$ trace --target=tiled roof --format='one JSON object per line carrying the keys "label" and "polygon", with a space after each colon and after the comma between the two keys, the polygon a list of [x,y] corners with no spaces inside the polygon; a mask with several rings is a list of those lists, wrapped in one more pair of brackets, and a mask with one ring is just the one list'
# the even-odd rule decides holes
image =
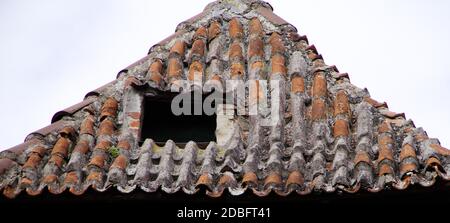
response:
{"label": "tiled roof", "polygon": [[[139,189],[150,193],[160,190],[171,193],[181,190],[188,194],[204,191],[212,197],[220,196],[225,191],[237,196],[249,190],[260,197],[273,192],[282,195],[297,193],[301,195],[319,191],[329,192],[342,191],[353,193],[360,191],[376,192],[389,188],[404,189],[413,184],[431,186],[438,180],[450,180],[450,151],[441,146],[438,140],[429,138],[423,128],[416,128],[411,120],[405,119],[405,114],[389,111],[387,104],[372,99],[368,91],[354,86],[346,73],[339,73],[338,68],[326,64],[314,45],[310,45],[306,37],[298,34],[296,28],[273,13],[270,5],[259,0],[214,1],[200,14],[180,24],[173,35],[153,46],[147,56],[119,72],[116,80],[87,94],[82,102],[55,114],[50,125],[28,135],[24,143],[0,153],[0,191],[10,199],[22,192],[35,196],[47,188],[50,193],[58,194],[67,190],[79,196],[91,187],[102,192],[114,187],[125,193]],[[171,139],[161,147],[148,138],[140,147],[138,143],[142,117],[141,103],[144,92],[155,89],[159,92],[167,91],[174,86],[183,87],[181,80],[197,81],[225,85],[225,80],[255,80],[262,79],[279,80],[286,90],[281,92],[279,98],[270,98],[280,102],[282,118],[272,129],[262,126],[260,116],[233,116],[230,129],[225,130],[218,124],[218,131],[230,137],[211,142],[204,150],[191,141],[180,149]],[[250,100],[270,97],[270,90],[247,93]],[[110,152],[111,148],[117,148],[116,155]]]}

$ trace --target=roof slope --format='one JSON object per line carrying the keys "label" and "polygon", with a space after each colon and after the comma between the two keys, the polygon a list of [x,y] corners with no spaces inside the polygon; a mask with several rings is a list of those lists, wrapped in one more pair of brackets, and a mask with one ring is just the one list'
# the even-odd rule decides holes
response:
{"label": "roof slope", "polygon": [[[113,187],[125,193],[139,188],[149,193],[161,189],[169,194],[182,190],[188,194],[194,194],[204,188],[209,196],[218,197],[226,190],[235,196],[250,190],[261,197],[273,191],[282,196],[292,193],[308,194],[314,191],[345,191],[353,193],[362,190],[375,192],[388,188],[404,189],[413,183],[431,187],[438,178],[450,180],[450,151],[441,146],[438,140],[429,138],[423,128],[416,128],[411,120],[406,120],[404,114],[389,111],[387,104],[378,102],[371,98],[368,91],[352,85],[347,74],[339,72],[335,66],[328,66],[313,45],[309,45],[307,38],[298,34],[296,28],[273,13],[270,5],[259,0],[214,1],[200,14],[178,25],[175,34],[153,46],[147,56],[119,72],[116,80],[87,94],[82,102],[55,114],[50,125],[27,136],[24,143],[0,153],[0,191],[10,199],[23,191],[31,195],[38,195],[45,189],[56,194],[66,191],[79,195],[91,187],[101,192]],[[133,98],[145,91],[162,92],[175,86],[184,87],[182,80],[201,80],[214,86],[226,84],[226,80],[265,80],[279,80],[286,90],[276,97],[267,89],[247,93],[251,102],[266,98],[280,102],[282,118],[271,128],[264,127],[260,116],[233,116],[228,139],[222,142],[211,142],[206,149],[199,149],[195,142],[188,143],[183,149],[170,140],[161,148],[148,138],[141,147],[137,144],[142,117],[139,102]],[[109,153],[111,147],[118,148],[118,154]]]}

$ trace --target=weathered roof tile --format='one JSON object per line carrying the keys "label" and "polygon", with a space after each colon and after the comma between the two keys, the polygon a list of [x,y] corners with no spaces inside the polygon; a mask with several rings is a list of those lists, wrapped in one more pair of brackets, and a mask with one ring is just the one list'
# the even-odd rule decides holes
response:
{"label": "weathered roof tile", "polygon": [[101,113],[100,118],[103,119],[106,117],[115,117],[118,108],[118,104],[117,100],[111,97],[104,102],[104,103],[101,109]]}
{"label": "weathered roof tile", "polygon": [[205,44],[204,40],[200,39],[196,39],[198,40],[195,40],[191,49],[191,58],[196,56],[197,57],[203,57],[205,52]]}
{"label": "weathered roof tile", "polygon": [[[230,3],[221,0],[197,16],[180,24],[175,34],[154,46],[146,57],[122,70],[116,80],[88,94],[83,102],[56,114],[52,124],[29,135],[24,143],[0,153],[0,189],[6,197],[14,197],[23,191],[30,195],[42,194],[45,186],[52,193],[58,194],[67,189],[73,194],[82,195],[90,188],[99,191],[105,191],[112,186],[127,192],[137,188],[153,193],[182,191],[189,194],[203,192],[212,197],[222,196],[226,190],[237,196],[248,190],[259,196],[267,196],[273,191],[282,196],[295,192],[301,195],[323,191],[342,191],[353,193],[363,190],[371,192],[381,191],[390,184],[397,189],[406,189],[410,184],[431,185],[438,179],[450,180],[450,151],[428,136],[424,130],[405,120],[404,114],[389,111],[386,104],[373,100],[367,92],[352,85],[347,74],[340,73],[335,66],[327,66],[314,45],[309,45],[307,37],[298,34],[293,26],[274,14],[268,6],[252,5],[246,15],[234,10],[214,11],[215,5]],[[265,133],[263,120],[266,116],[234,114],[225,118],[217,114],[219,125],[217,134],[228,133],[225,139],[212,142],[204,149],[192,142],[177,145],[169,139],[162,148],[151,140],[140,138],[141,126],[145,126],[142,99],[148,94],[168,93],[173,85],[184,86],[183,81],[217,81],[219,86],[227,86],[227,79],[258,80],[255,88],[246,88],[246,98],[252,104],[280,102],[280,119]],[[277,96],[271,86],[262,85],[266,79],[280,81],[282,88]],[[2,174],[16,174],[14,180],[6,181]],[[236,108],[233,103],[229,110]]]}
{"label": "weathered roof tile", "polygon": [[108,119],[104,119],[100,124],[99,128],[98,135],[111,135],[114,131],[115,128],[114,123],[112,120]]}
{"label": "weathered roof tile", "polygon": [[59,155],[63,157],[67,157],[69,148],[71,142],[69,139],[62,137],[60,138],[59,138],[52,150],[51,155]]}
{"label": "weathered roof tile", "polygon": [[26,162],[26,163],[21,167],[25,169],[26,168],[31,168],[35,169],[41,160],[41,158],[38,154],[34,153],[33,154],[32,153]]}
{"label": "weathered roof tile", "polygon": [[184,56],[185,50],[185,42],[183,40],[179,40],[175,42],[175,43],[170,50],[171,55],[172,54],[176,54],[182,57]]}
{"label": "weathered roof tile", "polygon": [[305,85],[304,78],[302,77],[296,76],[292,78],[291,83],[291,92],[296,93],[301,93],[305,92]]}
{"label": "weathered roof tile", "polygon": [[229,34],[232,39],[239,39],[243,37],[243,29],[242,25],[239,21],[238,18],[232,18],[229,23]]}
{"label": "weathered roof tile", "polygon": [[126,168],[127,164],[128,160],[127,162],[127,157],[123,155],[119,155],[114,161],[111,166],[111,168],[118,168],[124,170]]}
{"label": "weathered roof tile", "polygon": [[148,71],[147,78],[147,79],[152,81],[156,83],[156,84],[160,84],[163,78],[163,65],[161,60],[159,59],[155,59],[150,66]]}
{"label": "weathered roof tile", "polygon": [[243,54],[241,46],[239,42],[233,42],[230,47],[229,54],[230,61],[231,60],[243,60]]}
{"label": "weathered roof tile", "polygon": [[208,40],[210,41],[217,37],[221,32],[221,24],[217,21],[213,21],[210,25],[208,29]]}

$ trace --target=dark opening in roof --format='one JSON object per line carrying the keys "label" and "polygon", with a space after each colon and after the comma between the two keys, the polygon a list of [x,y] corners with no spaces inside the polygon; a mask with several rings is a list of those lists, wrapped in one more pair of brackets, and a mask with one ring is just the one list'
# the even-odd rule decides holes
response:
{"label": "dark opening in roof", "polygon": [[[178,102],[179,108],[184,108],[184,113],[175,115],[171,108],[172,102],[176,95],[145,96],[143,110],[144,116],[142,126],[140,144],[148,138],[153,140],[158,144],[163,145],[170,139],[180,146],[183,146],[190,141],[194,141],[201,147],[205,146],[211,141],[215,141],[216,119],[216,114],[206,115],[203,109],[194,114],[194,107],[199,108],[204,101],[206,95],[199,95],[195,96],[192,94],[186,94],[188,100],[182,100]],[[190,114],[185,113],[190,110]]]}

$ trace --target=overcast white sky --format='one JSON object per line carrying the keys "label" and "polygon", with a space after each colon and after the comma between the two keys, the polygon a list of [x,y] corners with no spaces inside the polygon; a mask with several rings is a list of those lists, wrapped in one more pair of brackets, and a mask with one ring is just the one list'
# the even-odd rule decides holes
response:
{"label": "overcast white sky", "polygon": [[[173,33],[177,24],[199,13],[210,0],[119,1],[31,0],[0,0],[0,124],[0,150],[22,143],[26,135],[49,124],[54,113],[81,101],[86,93],[114,79],[118,71],[144,56],[151,46]],[[373,98],[388,102],[391,111],[403,112],[419,126],[423,127],[431,137],[439,138],[443,146],[450,147],[450,74],[449,70],[450,34],[450,1],[440,0],[431,1],[421,0],[339,0],[316,0],[312,1],[272,0],[273,11],[298,28],[300,34],[305,34],[323,56],[327,64],[335,64],[341,72],[349,72],[352,83],[360,87],[367,87]]]}

